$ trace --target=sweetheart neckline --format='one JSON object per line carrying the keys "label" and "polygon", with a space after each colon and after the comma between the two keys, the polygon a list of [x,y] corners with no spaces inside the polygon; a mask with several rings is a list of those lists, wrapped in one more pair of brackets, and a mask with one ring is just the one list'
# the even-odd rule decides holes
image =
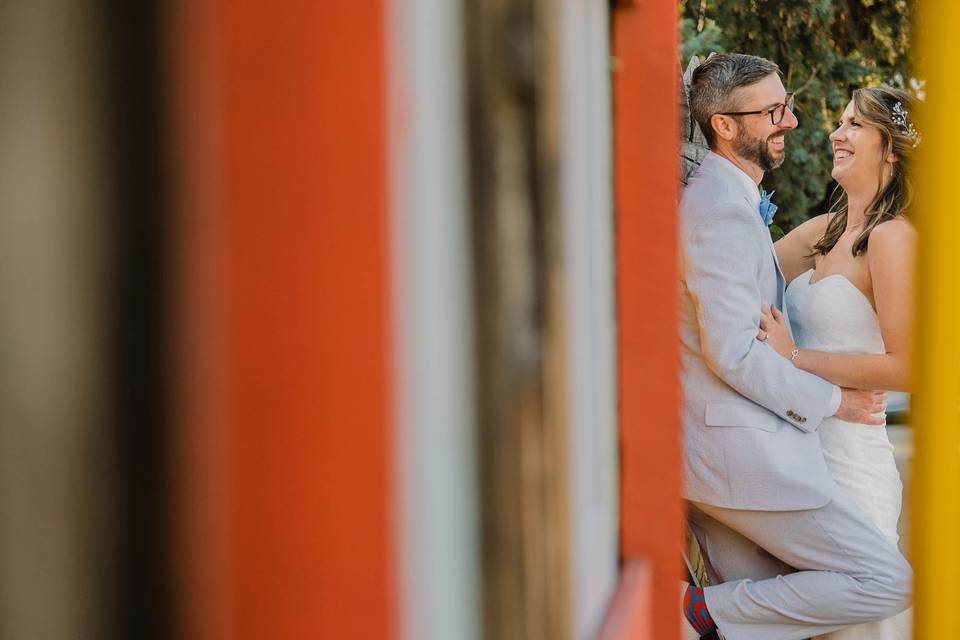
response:
{"label": "sweetheart neckline", "polygon": [[829,274],[819,279],[815,282],[812,281],[813,274],[815,273],[815,269],[810,269],[802,275],[811,274],[807,281],[808,286],[813,287],[818,285],[825,281],[835,277],[839,278],[846,283],[859,294],[860,298],[866,302],[876,316],[876,310],[871,302],[864,292],[857,287],[846,275],[838,273]]}

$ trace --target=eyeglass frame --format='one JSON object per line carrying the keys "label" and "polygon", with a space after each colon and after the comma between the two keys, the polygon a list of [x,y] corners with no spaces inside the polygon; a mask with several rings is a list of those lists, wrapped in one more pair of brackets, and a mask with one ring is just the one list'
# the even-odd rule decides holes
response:
{"label": "eyeglass frame", "polygon": [[[718,112],[713,115],[735,116],[754,115],[770,114],[771,125],[775,126],[781,123],[785,117],[787,108],[793,111],[793,107],[795,100],[795,92],[786,92],[786,99],[783,103],[779,103],[766,109],[755,111],[729,112]],[[778,108],[783,108],[781,116],[778,120],[774,121],[774,113]]]}

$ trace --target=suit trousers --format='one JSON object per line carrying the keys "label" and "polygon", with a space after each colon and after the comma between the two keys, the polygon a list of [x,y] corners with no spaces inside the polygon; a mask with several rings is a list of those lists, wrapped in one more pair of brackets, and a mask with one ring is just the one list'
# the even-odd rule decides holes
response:
{"label": "suit trousers", "polygon": [[789,511],[766,511],[730,509],[689,501],[690,524],[706,556],[713,585],[705,588],[706,605],[721,632],[730,640],[800,640],[836,630],[849,625],[891,617],[910,606],[912,586],[912,570],[900,551],[870,522],[849,497],[838,491],[830,502],[816,509]]}

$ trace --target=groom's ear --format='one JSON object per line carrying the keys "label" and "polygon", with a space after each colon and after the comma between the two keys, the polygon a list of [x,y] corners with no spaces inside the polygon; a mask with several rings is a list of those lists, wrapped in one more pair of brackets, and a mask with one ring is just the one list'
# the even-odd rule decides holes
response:
{"label": "groom's ear", "polygon": [[714,131],[717,138],[728,141],[732,141],[737,136],[737,123],[733,117],[715,114],[710,119],[710,124]]}

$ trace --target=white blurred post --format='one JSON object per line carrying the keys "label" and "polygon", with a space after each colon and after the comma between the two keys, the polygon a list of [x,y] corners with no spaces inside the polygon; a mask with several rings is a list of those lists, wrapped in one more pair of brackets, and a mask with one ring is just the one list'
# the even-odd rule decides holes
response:
{"label": "white blurred post", "polygon": [[559,13],[561,40],[561,126],[560,180],[566,288],[569,442],[571,561],[571,625],[575,639],[595,638],[618,580],[618,490],[616,388],[616,354],[612,188],[612,142],[609,23],[608,0],[561,0]]}
{"label": "white blurred post", "polygon": [[466,191],[462,4],[455,0],[392,0],[389,25],[390,167],[395,333],[396,424],[395,439],[397,488],[399,627],[406,640],[470,640],[479,636],[478,556],[479,552],[476,471],[471,259]]}

